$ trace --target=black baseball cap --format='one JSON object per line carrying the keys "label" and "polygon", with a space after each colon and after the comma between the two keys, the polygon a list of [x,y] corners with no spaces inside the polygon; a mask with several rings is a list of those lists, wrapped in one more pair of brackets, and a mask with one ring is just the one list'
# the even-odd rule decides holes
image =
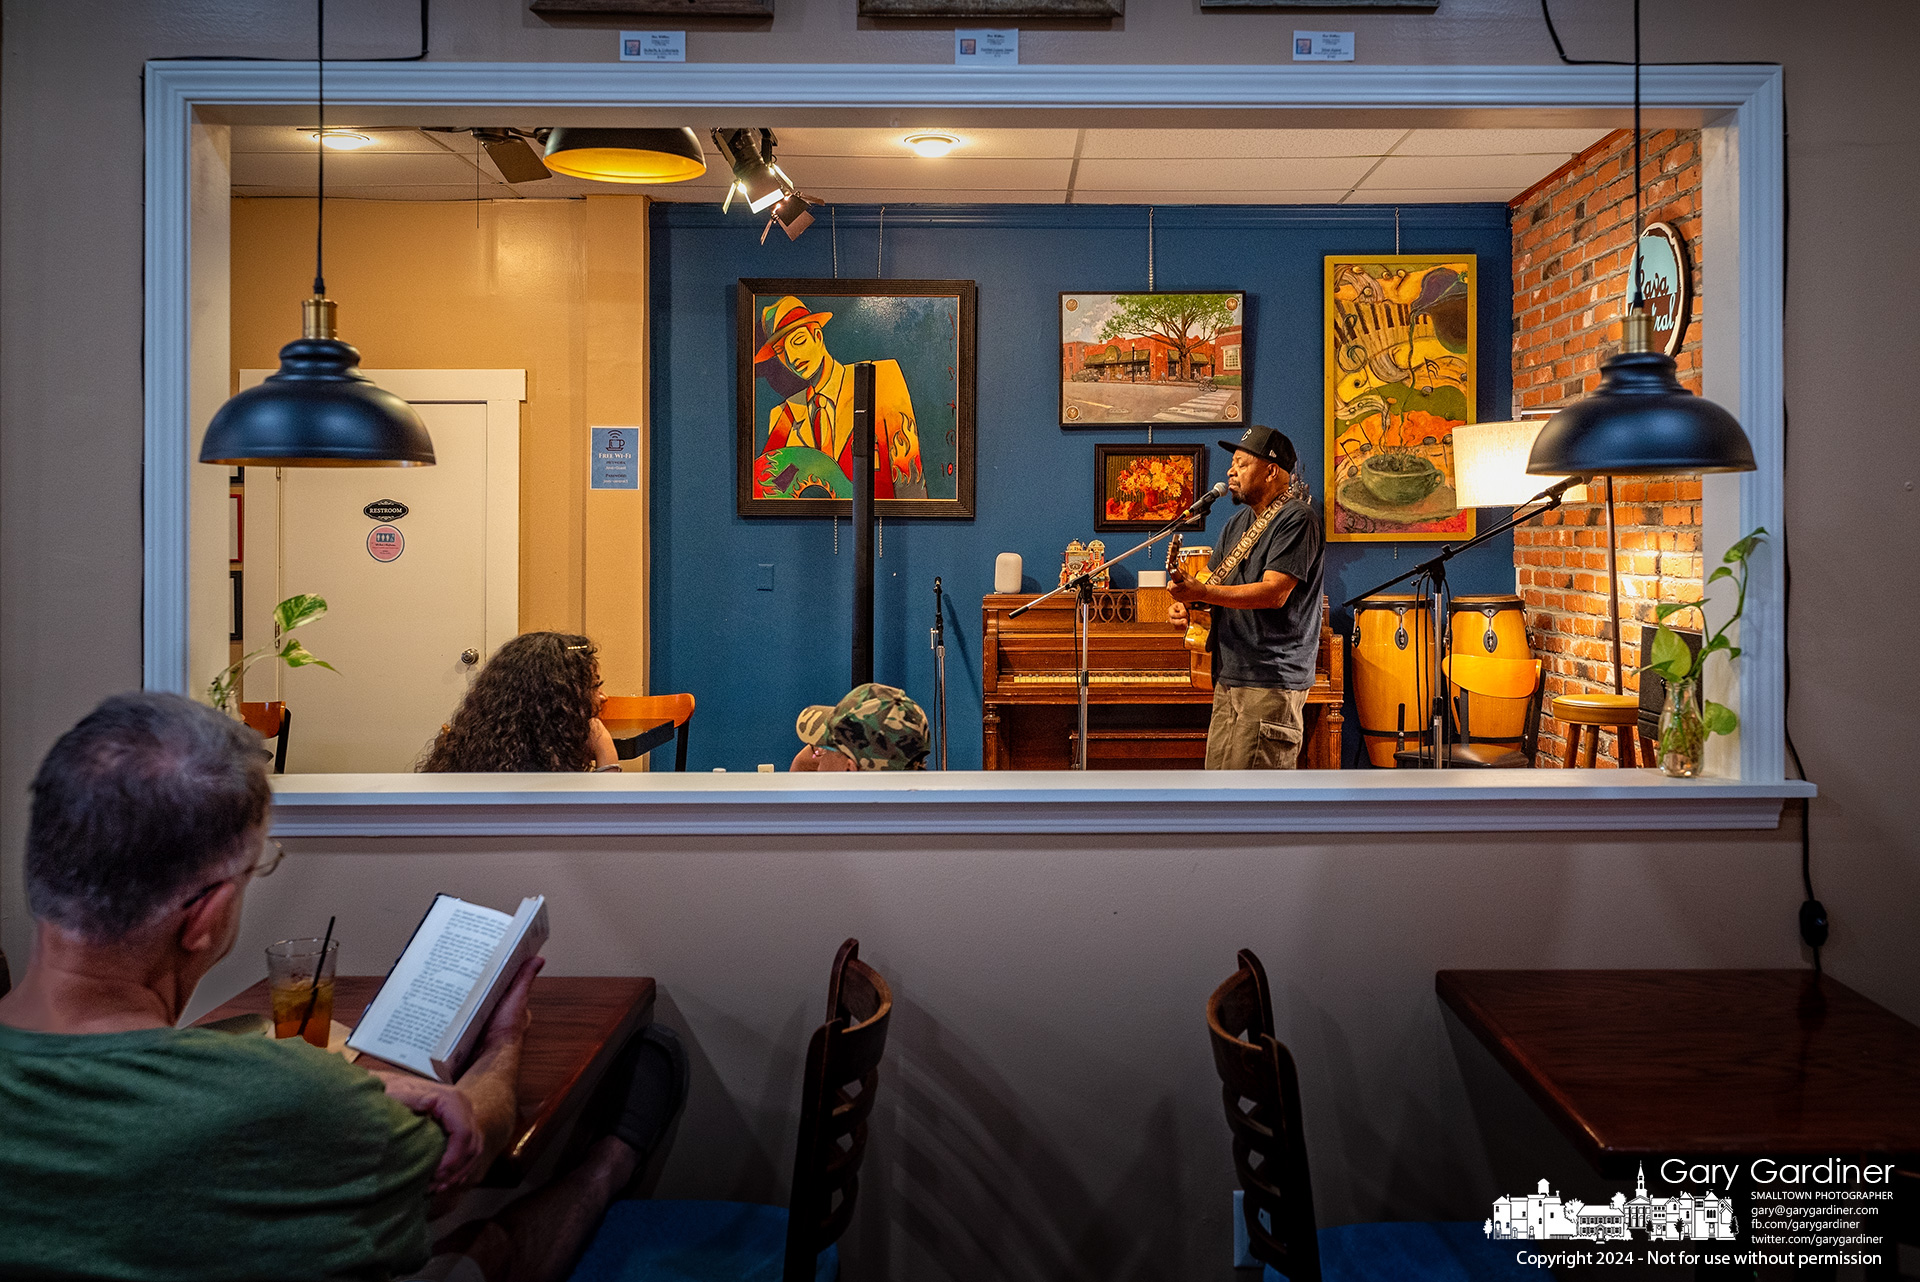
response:
{"label": "black baseball cap", "polygon": [[1288,472],[1293,472],[1297,465],[1297,453],[1290,439],[1283,433],[1262,425],[1249,425],[1238,442],[1219,440],[1219,444],[1230,452],[1242,450],[1276,463]]}

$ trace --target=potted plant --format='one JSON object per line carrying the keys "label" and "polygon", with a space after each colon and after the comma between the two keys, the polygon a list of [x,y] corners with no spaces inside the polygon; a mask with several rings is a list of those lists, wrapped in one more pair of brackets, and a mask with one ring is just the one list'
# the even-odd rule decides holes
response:
{"label": "potted plant", "polygon": [[1703,591],[1717,580],[1732,578],[1737,584],[1736,605],[1729,619],[1694,652],[1664,621],[1685,610],[1700,608],[1700,602],[1668,602],[1655,607],[1658,624],[1649,655],[1638,671],[1656,673],[1667,682],[1666,700],[1660,717],[1656,750],[1660,771],[1673,777],[1694,777],[1700,770],[1708,736],[1731,733],[1739,726],[1735,711],[1700,696],[1700,677],[1709,655],[1724,651],[1731,662],[1743,652],[1727,639],[1728,630],[1743,617],[1751,552],[1767,535],[1762,526],[1735,543],[1703,585]]}
{"label": "potted plant", "polygon": [[274,610],[276,643],[246,653],[215,676],[206,690],[207,701],[230,715],[237,715],[240,686],[246,670],[270,654],[291,668],[314,665],[336,671],[331,665],[313,655],[292,633],[294,629],[324,617],[329,607],[324,598],[311,594],[297,594],[278,603]]}

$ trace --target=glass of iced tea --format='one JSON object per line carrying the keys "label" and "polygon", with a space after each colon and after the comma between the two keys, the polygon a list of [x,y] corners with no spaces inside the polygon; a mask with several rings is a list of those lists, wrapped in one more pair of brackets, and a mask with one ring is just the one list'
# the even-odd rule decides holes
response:
{"label": "glass of iced tea", "polygon": [[277,1038],[304,1036],[309,1043],[324,1050],[329,1042],[339,940],[324,941],[318,937],[282,940],[269,945],[266,950],[275,1034]]}

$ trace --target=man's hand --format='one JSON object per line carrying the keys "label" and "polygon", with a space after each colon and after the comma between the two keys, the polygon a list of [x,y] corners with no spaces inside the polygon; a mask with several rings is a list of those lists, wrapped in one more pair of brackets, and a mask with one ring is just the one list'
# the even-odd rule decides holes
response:
{"label": "man's hand", "polygon": [[1191,602],[1204,603],[1207,586],[1191,577],[1182,570],[1176,569],[1169,575],[1168,588],[1169,594],[1182,606]]}
{"label": "man's hand", "polygon": [[1168,608],[1168,622],[1176,626],[1184,627],[1188,622],[1188,609],[1184,603],[1174,602]]}
{"label": "man's hand", "polygon": [[387,1094],[413,1112],[433,1118],[447,1134],[447,1146],[428,1189],[433,1193],[474,1184],[485,1172],[484,1157],[485,1139],[469,1098],[455,1087],[406,1073],[376,1071]]}
{"label": "man's hand", "polygon": [[530,990],[534,978],[544,966],[545,957],[535,957],[524,963],[496,1006],[480,1042],[480,1055],[507,1044],[517,1045],[523,1038],[530,1023]]}

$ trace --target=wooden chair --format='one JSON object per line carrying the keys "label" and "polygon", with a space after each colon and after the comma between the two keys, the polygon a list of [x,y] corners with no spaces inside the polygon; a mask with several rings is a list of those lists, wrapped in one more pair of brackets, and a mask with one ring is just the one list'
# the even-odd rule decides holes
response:
{"label": "wooden chair", "polygon": [[729,1202],[634,1200],[615,1203],[571,1277],[573,1282],[599,1282],[656,1276],[734,1282],[829,1282],[838,1277],[837,1241],[853,1217],[867,1133],[892,1006],[891,988],[879,974],[858,959],[858,940],[848,938],[839,949],[830,974],[827,1022],[814,1031],[807,1050],[792,1191],[788,1208]]}
{"label": "wooden chair", "polygon": [[1262,964],[1251,950],[1238,952],[1239,967],[1207,1000],[1207,1023],[1243,1198],[1242,1212],[1251,1256],[1266,1267],[1265,1282],[1351,1282],[1430,1278],[1539,1279],[1539,1271],[1516,1264],[1510,1243],[1489,1241],[1480,1223],[1386,1222],[1317,1230],[1303,1129],[1299,1080],[1290,1051],[1275,1037],[1270,987]]}
{"label": "wooden chair", "polygon": [[243,702],[239,705],[244,722],[265,739],[275,739],[273,774],[285,774],[291,718],[291,711],[283,701],[267,702]]}
{"label": "wooden chair", "polygon": [[690,723],[695,710],[695,697],[689,693],[643,696],[609,696],[604,699],[599,719],[614,733],[616,723],[637,723],[641,725],[671,720],[676,728],[675,770],[684,772],[686,768]]}

